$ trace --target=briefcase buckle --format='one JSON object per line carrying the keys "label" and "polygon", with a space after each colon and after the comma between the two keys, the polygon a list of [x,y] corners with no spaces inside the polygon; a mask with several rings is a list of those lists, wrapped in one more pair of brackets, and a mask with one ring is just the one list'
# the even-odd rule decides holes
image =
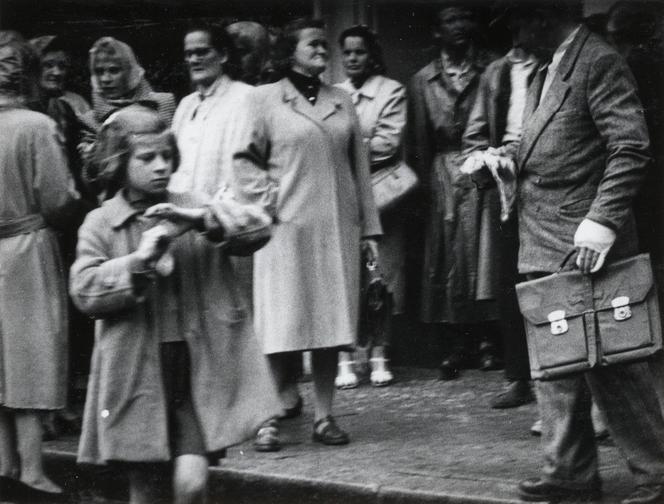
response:
{"label": "briefcase buckle", "polygon": [[547,317],[551,325],[551,333],[554,335],[560,335],[568,332],[569,328],[567,321],[565,318],[566,314],[564,310],[557,310],[549,313]]}
{"label": "briefcase buckle", "polygon": [[621,297],[614,298],[611,302],[611,304],[614,309],[614,319],[617,321],[623,321],[631,318],[632,314],[629,304],[630,299],[626,296],[619,296]]}

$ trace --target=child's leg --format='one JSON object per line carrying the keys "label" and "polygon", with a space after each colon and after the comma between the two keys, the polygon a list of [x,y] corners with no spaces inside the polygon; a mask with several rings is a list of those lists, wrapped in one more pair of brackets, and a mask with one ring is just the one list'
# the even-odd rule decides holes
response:
{"label": "child's leg", "polygon": [[159,502],[164,493],[160,486],[160,479],[157,474],[152,465],[144,464],[131,464],[131,468],[128,470],[128,474],[130,495],[130,504],[154,504]]}
{"label": "child's leg", "polygon": [[40,416],[38,412],[34,410],[15,410],[14,416],[17,439],[17,448],[20,458],[20,481],[31,487],[44,492],[53,493],[62,493],[62,489],[48,478],[44,473],[42,465],[42,455],[41,451],[43,434]]}
{"label": "child's leg", "polygon": [[204,504],[206,501],[206,494],[209,462],[207,457],[201,455],[185,454],[175,458],[173,481],[174,504]]}
{"label": "child's leg", "polygon": [[14,418],[13,413],[8,410],[0,408],[0,476],[17,479],[19,476],[19,469],[16,442],[16,434],[14,424]]}

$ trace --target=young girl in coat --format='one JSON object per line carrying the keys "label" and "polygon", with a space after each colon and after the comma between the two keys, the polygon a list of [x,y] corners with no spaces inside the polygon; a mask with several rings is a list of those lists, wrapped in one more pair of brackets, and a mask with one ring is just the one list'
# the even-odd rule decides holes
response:
{"label": "young girl in coat", "polygon": [[226,195],[204,206],[187,194],[171,194],[166,189],[171,175],[178,167],[178,153],[173,136],[154,112],[131,105],[110,117],[102,129],[97,150],[102,179],[123,188],[112,198],[88,215],[80,231],[76,262],[71,269],[71,294],[78,308],[98,319],[78,458],[80,463],[117,464],[128,471],[131,503],[157,503],[164,468],[172,469],[173,499],[175,503],[204,502],[208,462],[219,458],[225,448],[251,437],[261,423],[280,412],[280,406],[252,328],[250,306],[239,288],[228,255],[233,252],[250,253],[264,243],[269,218],[258,208],[239,204]]}

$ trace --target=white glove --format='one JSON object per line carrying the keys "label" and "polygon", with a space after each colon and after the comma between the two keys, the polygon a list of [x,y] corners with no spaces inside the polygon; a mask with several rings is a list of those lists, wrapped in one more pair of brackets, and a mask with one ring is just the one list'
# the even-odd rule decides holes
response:
{"label": "white glove", "polygon": [[612,229],[586,218],[581,222],[576,231],[574,237],[574,245],[579,251],[576,259],[576,263],[580,270],[585,273],[595,273],[601,269],[608,254],[616,239],[616,233]]}

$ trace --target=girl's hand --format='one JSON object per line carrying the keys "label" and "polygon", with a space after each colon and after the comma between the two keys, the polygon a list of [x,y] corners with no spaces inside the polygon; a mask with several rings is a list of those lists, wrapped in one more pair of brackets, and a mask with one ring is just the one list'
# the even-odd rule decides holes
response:
{"label": "girl's hand", "polygon": [[205,210],[197,208],[183,208],[171,203],[159,203],[147,209],[144,215],[146,217],[156,217],[176,222],[185,222],[195,224],[199,224],[202,222],[205,215]]}
{"label": "girl's hand", "polygon": [[171,241],[168,229],[163,226],[159,225],[143,232],[138,248],[133,254],[147,266],[159,259],[166,251]]}

